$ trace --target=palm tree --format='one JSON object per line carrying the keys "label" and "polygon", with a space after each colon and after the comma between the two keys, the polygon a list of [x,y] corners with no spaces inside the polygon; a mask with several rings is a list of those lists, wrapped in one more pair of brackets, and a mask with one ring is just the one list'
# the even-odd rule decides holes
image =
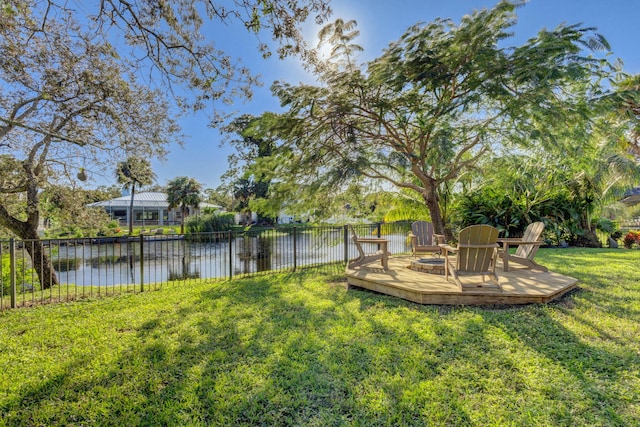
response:
{"label": "palm tree", "polygon": [[129,235],[133,235],[133,205],[136,185],[143,186],[152,184],[155,179],[155,175],[152,170],[150,162],[144,158],[134,157],[129,157],[123,162],[118,162],[116,169],[116,174],[118,183],[130,187],[131,191],[131,198],[128,217],[129,221]]}
{"label": "palm tree", "polygon": [[169,209],[179,207],[182,213],[181,224],[181,234],[184,234],[184,219],[188,212],[190,207],[197,208],[202,200],[201,192],[203,187],[195,179],[184,176],[178,177],[168,182],[167,190]]}

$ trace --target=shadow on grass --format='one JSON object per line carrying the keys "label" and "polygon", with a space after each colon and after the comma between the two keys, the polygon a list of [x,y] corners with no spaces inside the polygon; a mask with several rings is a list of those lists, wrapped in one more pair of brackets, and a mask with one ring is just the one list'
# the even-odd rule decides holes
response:
{"label": "shadow on grass", "polygon": [[[508,364],[514,378],[520,377],[522,388],[530,388],[533,384],[541,392],[546,393],[553,402],[566,402],[566,405],[553,409],[553,422],[563,424],[579,424],[594,417],[610,425],[624,425],[628,422],[627,403],[624,397],[611,391],[624,377],[634,358],[631,348],[611,348],[607,344],[612,338],[603,333],[599,336],[596,343],[591,344],[589,340],[578,336],[564,325],[553,312],[555,308],[544,307],[520,311],[506,319],[489,313],[482,315],[486,324],[495,327],[507,334],[510,342],[517,342],[523,345],[531,356],[527,362],[511,358],[501,352],[495,355],[502,358],[501,363]],[[538,381],[532,382],[526,378],[532,369],[538,377]],[[531,363],[532,358],[537,363]]]}
{"label": "shadow on grass", "polygon": [[548,305],[496,310],[475,308],[422,306],[369,292],[346,290],[339,274],[331,271],[308,271],[217,283],[184,302],[178,301],[144,318],[132,332],[135,338],[99,375],[79,375],[87,361],[82,358],[62,360],[63,374],[27,390],[7,405],[7,424],[232,425],[469,425],[628,424],[639,415],[625,409],[626,397],[618,394],[625,385],[621,377],[631,349],[608,350],[605,345],[593,345],[567,328],[558,315],[580,310],[580,303]]}
{"label": "shadow on grass", "polygon": [[575,296],[577,302],[589,304],[593,310],[602,311],[624,320],[632,320],[640,322],[640,269],[636,268],[640,260],[640,251],[619,249],[586,249],[574,249],[570,252],[566,253],[561,250],[548,252],[550,267],[563,274],[570,274],[579,279],[582,292]]}

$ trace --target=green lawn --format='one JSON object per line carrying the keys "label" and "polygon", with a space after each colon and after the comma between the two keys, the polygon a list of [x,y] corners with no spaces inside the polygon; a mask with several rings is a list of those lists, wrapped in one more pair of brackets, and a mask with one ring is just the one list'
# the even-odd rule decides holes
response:
{"label": "green lawn", "polygon": [[585,426],[640,425],[640,250],[547,250],[540,250],[538,259],[555,271],[580,278],[580,289],[549,305],[489,308],[422,306],[365,291],[347,289],[339,271],[313,270],[218,283],[165,286],[161,291],[10,311],[0,314],[0,425],[355,425]]}

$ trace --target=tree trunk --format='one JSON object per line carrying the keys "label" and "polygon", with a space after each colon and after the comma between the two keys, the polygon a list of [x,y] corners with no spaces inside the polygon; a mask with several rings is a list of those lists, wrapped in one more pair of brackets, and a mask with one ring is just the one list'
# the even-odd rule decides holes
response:
{"label": "tree trunk", "polygon": [[129,220],[129,236],[133,236],[133,208],[134,204],[135,186],[135,182],[131,187],[131,197],[129,209],[129,216],[128,214]]}
{"label": "tree trunk", "polygon": [[7,221],[6,214],[6,210],[2,207],[1,214],[0,223],[13,232],[21,239],[25,249],[31,258],[33,267],[37,274],[41,289],[48,289],[54,286],[58,285],[58,280],[50,259],[46,251],[42,242],[39,238],[37,231],[38,215],[24,222],[16,220],[13,218]]}
{"label": "tree trunk", "polygon": [[59,284],[55,271],[51,262],[51,260],[47,254],[42,241],[36,237],[33,241],[24,242],[25,248],[31,258],[33,266],[40,281],[41,289],[49,289]]}
{"label": "tree trunk", "polygon": [[48,289],[58,284],[58,280],[50,259],[46,252],[43,244],[38,235],[39,215],[37,196],[37,190],[35,186],[29,186],[27,193],[27,221],[22,221],[11,215],[7,209],[0,202],[0,226],[12,231],[18,238],[25,240],[23,243],[31,259],[40,283],[41,289]]}
{"label": "tree trunk", "polygon": [[181,210],[181,234],[184,235],[184,225],[186,213],[189,211],[183,208]]}
{"label": "tree trunk", "polygon": [[423,193],[423,197],[430,212],[431,219],[434,229],[434,233],[444,235],[447,242],[453,239],[453,237],[450,228],[445,225],[440,209],[438,197],[436,181],[429,181],[425,186],[425,192]]}

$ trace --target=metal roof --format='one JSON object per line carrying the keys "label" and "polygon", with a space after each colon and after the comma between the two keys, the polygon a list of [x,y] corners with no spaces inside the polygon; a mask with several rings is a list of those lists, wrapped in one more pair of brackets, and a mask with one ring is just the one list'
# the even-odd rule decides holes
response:
{"label": "metal roof", "polygon": [[[167,193],[159,192],[142,192],[134,194],[134,208],[147,208],[168,209]],[[92,207],[102,207],[114,209],[121,208],[129,208],[131,200],[131,195],[124,196],[104,201],[93,203],[86,205]],[[204,202],[199,203],[199,209],[206,208],[222,209],[219,206]]]}

